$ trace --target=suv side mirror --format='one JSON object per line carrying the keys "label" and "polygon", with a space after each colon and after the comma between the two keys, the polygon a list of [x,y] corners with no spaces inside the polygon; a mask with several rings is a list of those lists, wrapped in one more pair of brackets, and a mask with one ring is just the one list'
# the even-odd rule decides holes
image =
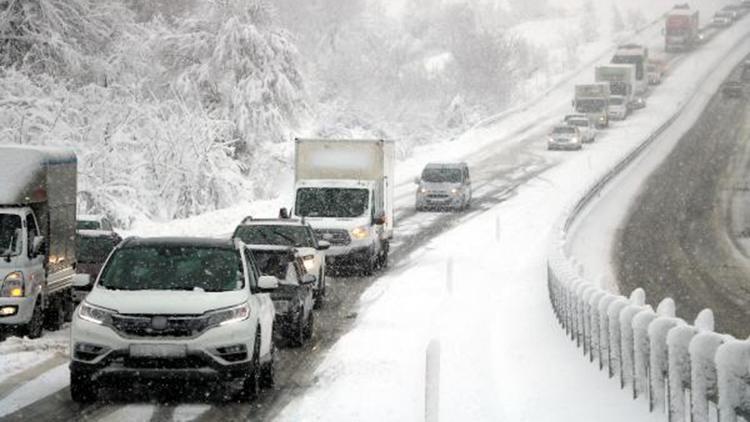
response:
{"label": "suv side mirror", "polygon": [[88,274],[75,274],[72,278],[72,283],[73,287],[80,288],[87,288],[91,286],[91,276]]}
{"label": "suv side mirror", "polygon": [[318,250],[327,250],[329,249],[331,245],[330,242],[329,242],[325,240],[319,240],[318,243]]}
{"label": "suv side mirror", "polygon": [[305,274],[302,278],[301,282],[303,285],[307,285],[314,284],[317,282],[317,278],[315,275],[311,274]]}
{"label": "suv side mirror", "polygon": [[276,289],[279,285],[279,281],[276,277],[264,275],[258,279],[258,287],[265,290],[268,289]]}
{"label": "suv side mirror", "polygon": [[44,244],[45,238],[42,236],[35,236],[32,240],[31,251],[32,257],[35,257],[40,255],[44,253]]}
{"label": "suv side mirror", "polygon": [[290,214],[288,209],[286,208],[280,208],[279,213],[279,218],[282,219],[286,219],[290,218]]}

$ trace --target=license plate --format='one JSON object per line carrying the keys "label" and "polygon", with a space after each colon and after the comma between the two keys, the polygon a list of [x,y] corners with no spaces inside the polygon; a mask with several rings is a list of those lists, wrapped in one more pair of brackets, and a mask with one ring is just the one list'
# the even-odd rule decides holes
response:
{"label": "license plate", "polygon": [[137,345],[131,345],[129,349],[130,355],[132,357],[170,358],[186,357],[186,347],[182,345],[154,344],[139,344]]}

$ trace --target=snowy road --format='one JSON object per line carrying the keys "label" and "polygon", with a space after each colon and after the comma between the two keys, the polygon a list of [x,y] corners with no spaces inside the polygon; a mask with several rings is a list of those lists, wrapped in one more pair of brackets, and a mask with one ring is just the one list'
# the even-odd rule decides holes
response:
{"label": "snowy road", "polygon": [[[572,84],[590,79],[592,69],[586,69],[567,84],[554,91],[518,116],[477,129],[472,135],[482,139],[484,147],[467,153],[448,151],[446,156],[455,159],[461,156],[472,166],[475,185],[475,206],[469,214],[413,213],[413,186],[403,182],[398,189],[398,242],[394,244],[392,268],[382,277],[387,280],[406,276],[425,259],[421,254],[445,245],[444,235],[458,227],[483,227],[485,232],[495,233],[497,205],[508,202],[512,213],[500,221],[502,239],[523,236],[524,227],[507,224],[524,215],[529,217],[528,233],[535,238],[520,252],[518,264],[507,269],[521,281],[528,282],[543,269],[532,249],[541,247],[546,235],[548,220],[554,218],[558,203],[565,198],[566,180],[546,179],[560,175],[542,173],[565,162],[586,175],[586,165],[592,172],[604,164],[597,163],[597,154],[605,152],[613,139],[609,133],[600,136],[598,143],[583,154],[547,153],[542,135],[568,110]],[[277,389],[266,393],[257,404],[215,406],[201,395],[202,385],[184,397],[182,389],[163,390],[157,404],[143,403],[144,397],[128,395],[112,397],[113,401],[82,407],[71,402],[68,394],[64,356],[53,357],[52,363],[42,362],[12,379],[0,382],[0,409],[12,409],[0,415],[9,420],[51,419],[58,420],[127,420],[132,418],[158,420],[229,420],[245,417],[295,419],[283,409],[320,380],[317,370],[327,354],[358,320],[360,315],[390,292],[376,286],[387,281],[372,279],[335,279],[331,287],[332,294],[325,309],[317,315],[315,340],[302,349],[284,349],[279,368]],[[526,186],[533,180],[533,185],[562,187],[548,210],[546,198],[532,192],[522,204],[511,200],[519,187]],[[530,303],[546,305],[536,287],[525,293],[523,284],[514,284],[508,289],[522,299],[533,293]],[[552,324],[552,314],[533,307],[539,313],[532,318],[534,324]],[[659,31],[655,29],[643,36],[653,44],[658,44]],[[495,291],[488,298],[467,297],[485,304],[503,292]],[[521,403],[529,403],[526,390],[515,393]],[[503,244],[503,252],[513,256],[513,245]],[[502,389],[513,398],[512,386],[506,383]],[[484,280],[477,277],[477,291],[482,292]],[[570,352],[555,354],[563,361],[570,357]],[[47,391],[29,399],[32,389]],[[507,304],[508,309],[515,309],[525,303]],[[55,344],[65,344],[63,332]],[[430,244],[436,239],[443,239],[439,245]],[[495,326],[497,316],[489,315]],[[413,163],[412,168],[419,169],[419,163]],[[456,241],[470,241],[460,237]],[[562,343],[559,338],[551,343]]]}

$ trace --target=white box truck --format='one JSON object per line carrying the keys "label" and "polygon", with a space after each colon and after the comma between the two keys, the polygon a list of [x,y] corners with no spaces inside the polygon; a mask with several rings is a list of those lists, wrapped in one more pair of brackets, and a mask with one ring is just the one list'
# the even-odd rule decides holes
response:
{"label": "white box truck", "polygon": [[76,156],[71,150],[22,146],[0,146],[0,331],[13,332],[33,338],[41,336],[43,328],[54,330],[59,328],[65,320],[70,320],[73,311],[72,284],[76,259],[75,249],[77,166]]}
{"label": "white box truck", "polygon": [[311,225],[319,239],[328,241],[331,245],[325,256],[329,269],[346,268],[355,269],[366,275],[387,265],[390,240],[393,236],[394,218],[393,206],[395,153],[394,142],[380,139],[372,140],[342,139],[295,139],[295,200],[293,210],[295,216],[302,218]]}
{"label": "white box truck", "polygon": [[634,64],[609,64],[595,67],[595,79],[597,83],[608,83],[610,94],[610,104],[608,108],[609,119],[622,120],[626,118],[635,103],[636,73],[636,68]]}
{"label": "white box truck", "polygon": [[609,83],[595,83],[593,84],[583,84],[575,86],[575,96],[573,102],[573,106],[576,112],[587,115],[590,120],[595,124],[597,128],[604,128],[609,126],[609,119],[608,110],[610,93]]}

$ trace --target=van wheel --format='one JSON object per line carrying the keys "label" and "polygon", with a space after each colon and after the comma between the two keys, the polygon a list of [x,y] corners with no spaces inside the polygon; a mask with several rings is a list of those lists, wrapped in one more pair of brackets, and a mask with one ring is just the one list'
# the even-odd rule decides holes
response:
{"label": "van wheel", "polygon": [[41,337],[43,332],[44,319],[42,307],[41,302],[42,301],[41,297],[37,297],[36,303],[33,311],[31,319],[28,324],[26,324],[24,331],[23,329],[25,335],[31,339],[35,339]]}
{"label": "van wheel", "polygon": [[259,360],[261,338],[260,333],[260,327],[256,331],[252,362],[252,367],[251,371],[243,381],[240,393],[240,398],[244,401],[251,401],[257,399],[260,393],[261,388],[260,383],[261,377],[260,358]]}
{"label": "van wheel", "polygon": [[90,374],[81,373],[71,369],[70,378],[70,394],[73,401],[79,403],[89,403],[95,401],[97,397],[96,385],[94,383]]}

